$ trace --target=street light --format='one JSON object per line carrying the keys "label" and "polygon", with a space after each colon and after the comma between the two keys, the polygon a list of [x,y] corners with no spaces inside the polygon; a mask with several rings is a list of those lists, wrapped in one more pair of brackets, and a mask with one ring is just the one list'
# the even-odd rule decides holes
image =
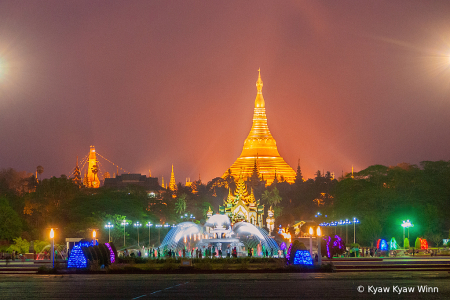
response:
{"label": "street light", "polygon": [[125,233],[125,229],[128,224],[129,223],[125,220],[123,220],[121,224],[124,228],[124,247],[126,246]]}
{"label": "street light", "polygon": [[107,222],[109,223],[105,225],[105,228],[108,228],[109,232],[109,243],[111,241],[110,232],[111,228],[112,228],[115,226],[109,222]]}
{"label": "street light", "polygon": [[414,227],[414,224],[411,223],[409,219],[407,220],[402,222],[401,226],[403,227],[403,240],[405,240],[405,228],[408,228],[408,241],[409,239],[409,229],[410,227]]}
{"label": "street light", "polygon": [[357,223],[361,223],[360,222],[357,218],[354,217],[353,219],[354,231],[354,245],[356,242],[355,227],[356,222]]}
{"label": "street light", "polygon": [[311,226],[309,230],[310,242],[310,254],[312,257],[312,240],[313,230]]}
{"label": "street light", "polygon": [[143,226],[142,225],[138,220],[134,225],[134,227],[138,228],[137,229],[138,237],[138,248],[139,246],[139,227]]}
{"label": "street light", "polygon": [[317,236],[318,252],[318,265],[320,266],[322,263],[321,246],[321,235],[322,235],[320,226],[318,226],[317,229]]}
{"label": "street light", "polygon": [[150,222],[147,222],[146,226],[148,227],[149,231],[149,248],[151,244],[151,231],[150,231],[152,226],[154,225]]}
{"label": "street light", "polygon": [[343,222],[346,226],[346,244],[348,244],[348,224],[349,224],[353,223],[347,219]]}
{"label": "street light", "polygon": [[93,246],[97,245],[96,244],[96,231],[94,228],[93,233]]}
{"label": "street light", "polygon": [[162,225],[160,224],[155,225],[156,228],[159,228],[158,234],[159,244],[161,243],[160,238],[160,234]]}
{"label": "street light", "polygon": [[51,244],[51,248],[52,254],[51,252],[52,261],[52,265],[54,269],[55,254],[54,256],[55,253],[54,250],[54,231],[52,227],[50,231]]}

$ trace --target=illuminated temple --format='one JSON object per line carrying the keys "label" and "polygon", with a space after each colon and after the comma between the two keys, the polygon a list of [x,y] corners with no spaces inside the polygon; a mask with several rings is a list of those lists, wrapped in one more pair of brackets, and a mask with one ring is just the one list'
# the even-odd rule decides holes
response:
{"label": "illuminated temple", "polygon": [[[262,93],[263,82],[259,73],[258,79],[256,83],[257,90],[253,118],[253,124],[249,134],[244,143],[244,146],[241,154],[229,169],[231,170],[231,174],[237,179],[241,174],[245,178],[249,178],[252,174],[255,162],[257,164],[259,173],[266,182],[267,186],[271,184],[276,176],[279,181],[282,177],[287,182],[292,183],[295,181],[296,173],[283,159],[278,152],[276,142],[272,136],[268,127],[265,109],[265,102]],[[228,172],[225,172],[224,177],[228,175]]]}
{"label": "illuminated temple", "polygon": [[84,176],[83,183],[86,187],[99,188],[100,186],[100,180],[98,176],[98,161],[96,156],[95,147],[90,145],[90,149],[88,161],[88,168]]}
{"label": "illuminated temple", "polygon": [[224,201],[224,205],[219,207],[219,213],[227,215],[230,219],[232,223],[236,223],[242,221],[250,223],[258,227],[263,227],[264,205],[260,205],[260,201],[255,199],[252,189],[249,194],[243,178],[241,174],[238,181],[235,191],[233,195],[230,188],[228,196]]}

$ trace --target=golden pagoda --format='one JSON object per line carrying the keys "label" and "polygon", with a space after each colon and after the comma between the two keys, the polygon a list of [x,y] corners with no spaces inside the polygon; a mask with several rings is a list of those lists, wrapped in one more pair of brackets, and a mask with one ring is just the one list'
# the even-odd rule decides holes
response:
{"label": "golden pagoda", "polygon": [[175,198],[176,198],[176,193],[177,187],[174,174],[173,168],[173,164],[172,163],[172,168],[170,180],[169,184],[169,188],[172,192],[172,197]]}
{"label": "golden pagoda", "polygon": [[[231,170],[231,174],[236,178],[242,173],[244,177],[249,178],[252,174],[255,161],[257,162],[259,173],[266,182],[267,185],[271,185],[276,175],[279,181],[283,177],[285,181],[294,184],[296,173],[283,159],[278,152],[276,142],[272,136],[268,127],[265,109],[265,102],[262,93],[263,82],[260,75],[260,70],[258,70],[259,74],[256,84],[257,90],[253,118],[253,124],[249,134],[244,143],[244,146],[241,154],[229,169]],[[223,177],[229,175],[226,171]]]}

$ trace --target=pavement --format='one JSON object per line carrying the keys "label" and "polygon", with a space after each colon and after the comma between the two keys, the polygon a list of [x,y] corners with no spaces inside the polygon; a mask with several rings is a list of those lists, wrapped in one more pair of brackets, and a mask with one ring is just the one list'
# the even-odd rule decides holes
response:
{"label": "pavement", "polygon": [[244,273],[238,274],[166,274],[162,275],[144,274],[131,274],[121,275],[115,274],[93,275],[0,275],[0,299],[127,299],[131,300],[160,298],[165,299],[303,299],[354,299],[359,298],[382,299],[398,298],[419,299],[450,299],[450,274],[446,272],[404,272],[381,272],[325,273],[295,273],[269,274],[265,273],[255,274]]}

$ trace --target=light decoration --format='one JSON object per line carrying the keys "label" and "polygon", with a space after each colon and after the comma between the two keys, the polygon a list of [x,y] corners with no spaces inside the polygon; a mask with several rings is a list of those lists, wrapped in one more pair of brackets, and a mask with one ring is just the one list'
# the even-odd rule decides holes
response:
{"label": "light decoration", "polygon": [[313,265],[313,261],[311,256],[308,250],[297,250],[295,254],[293,264],[296,265]]}
{"label": "light decoration", "polygon": [[382,251],[387,251],[388,249],[388,243],[383,239],[379,239],[377,242],[377,248]]}
{"label": "light decoration", "polygon": [[109,243],[105,243],[105,245],[108,249],[110,253],[110,263],[114,263],[115,261],[115,257],[114,252],[111,247]]}
{"label": "light decoration", "polygon": [[292,247],[292,243],[291,243],[287,252],[286,257],[286,261],[289,262],[290,258],[291,251]]}
{"label": "light decoration", "polygon": [[421,249],[423,250],[427,250],[428,248],[428,244],[426,239],[420,239]]}
{"label": "light decoration", "polygon": [[[331,256],[330,245],[332,240],[330,236],[322,238],[326,241],[327,257],[331,258],[333,256]],[[342,249],[342,239],[337,235],[335,235],[335,239],[332,246],[331,247],[337,247],[340,249]]]}
{"label": "light decoration", "polygon": [[395,238],[393,237],[389,243],[389,249],[392,250],[396,250],[398,249],[398,245]]}
{"label": "light decoration", "polygon": [[281,235],[282,235],[284,239],[289,240],[287,241],[291,242],[291,235],[287,230],[287,233],[285,229],[282,229]]}
{"label": "light decoration", "polygon": [[86,242],[81,242],[79,243],[73,247],[68,260],[67,267],[70,268],[87,268],[87,259],[84,254],[82,248],[83,247],[88,247],[92,246],[92,243]]}
{"label": "light decoration", "polygon": [[281,251],[286,250],[286,243],[284,242],[282,242],[280,246],[280,250],[283,250]]}
{"label": "light decoration", "polygon": [[342,249],[342,239],[337,235],[335,235],[335,240],[333,244],[334,247],[339,247],[339,249]]}
{"label": "light decoration", "polygon": [[331,237],[329,236],[325,238],[322,238],[326,241],[327,257],[330,258],[331,258],[330,245],[331,241]]}

